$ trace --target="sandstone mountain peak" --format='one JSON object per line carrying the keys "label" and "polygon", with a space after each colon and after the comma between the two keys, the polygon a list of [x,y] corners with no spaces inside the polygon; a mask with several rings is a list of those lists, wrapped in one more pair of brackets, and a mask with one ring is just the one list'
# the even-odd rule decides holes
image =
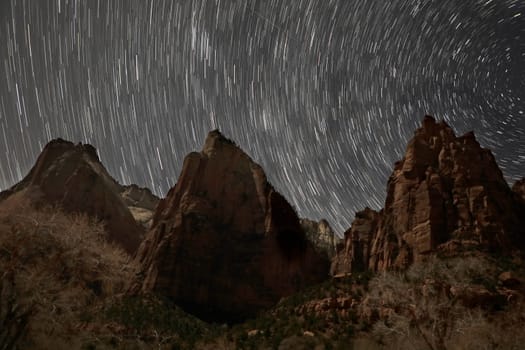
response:
{"label": "sandstone mountain peak", "polygon": [[250,157],[243,152],[234,142],[226,137],[217,129],[216,129],[208,133],[202,151],[206,155],[210,156],[214,153],[219,152],[224,152],[225,156],[230,155],[234,153],[239,153],[246,157]]}
{"label": "sandstone mountain peak", "polygon": [[328,274],[328,261],[320,256],[307,239],[294,209],[268,182],[262,168],[237,146],[217,131],[213,131],[207,136],[202,152],[192,152],[186,156],[181,173],[176,185],[157,206],[151,231],[147,235],[136,256],[142,268],[141,279],[137,281],[138,289],[147,292],[151,291],[171,298],[187,310],[207,320],[232,322],[255,315],[259,310],[272,306],[283,296],[291,294],[306,285],[322,281]]}
{"label": "sandstone mountain peak", "polygon": [[525,178],[522,179],[517,181],[516,181],[512,188],[513,193],[514,192],[525,201]]}
{"label": "sandstone mountain peak", "polygon": [[42,168],[46,168],[46,165],[54,162],[58,158],[67,159],[82,158],[86,161],[92,162],[93,164],[100,163],[96,148],[89,144],[75,143],[59,138],[52,140],[45,145],[40,155],[43,161]]}
{"label": "sandstone mountain peak", "polygon": [[61,139],[56,139],[51,141],[44,147],[35,164],[28,174],[22,181],[0,194],[0,199],[3,205],[7,205],[12,201],[27,200],[35,206],[59,205],[64,211],[83,213],[101,220],[105,222],[109,240],[119,244],[130,253],[134,253],[138,246],[143,232],[142,227],[136,223],[133,217],[119,194],[122,190],[120,186],[108,173],[105,168],[100,162],[95,148],[87,144],[77,144]]}
{"label": "sandstone mountain peak", "polygon": [[211,131],[208,134],[206,139],[213,138],[221,139],[221,140],[232,143],[230,142],[233,142],[227,138],[223,135],[219,129],[215,129]]}
{"label": "sandstone mountain peak", "polygon": [[94,159],[94,160],[99,161],[98,155],[95,147],[90,144],[83,144],[80,142],[76,144],[70,141],[65,140],[61,138],[57,138],[52,140],[47,144],[45,148],[54,148],[73,149],[80,153],[84,153],[88,155]]}
{"label": "sandstone mountain peak", "polygon": [[[437,122],[433,117],[427,116],[408,144],[404,158],[396,163],[387,185],[387,195],[384,208],[380,213],[368,210],[358,213],[351,227],[345,235],[346,242],[344,250],[340,251],[332,266],[332,274],[339,274],[364,269],[382,270],[395,267],[400,268],[423,259],[425,255],[446,246],[472,244],[488,250],[504,252],[525,248],[525,234],[522,219],[525,213],[523,201],[511,191],[491,152],[481,147],[472,131],[458,138],[445,122]],[[519,183],[514,192],[519,193]]]}

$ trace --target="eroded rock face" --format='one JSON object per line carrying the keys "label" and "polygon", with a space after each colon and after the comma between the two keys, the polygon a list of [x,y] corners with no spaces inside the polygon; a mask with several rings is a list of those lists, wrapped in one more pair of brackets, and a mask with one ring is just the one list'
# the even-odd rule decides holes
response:
{"label": "eroded rock face", "polygon": [[364,270],[368,267],[368,263],[370,256],[372,243],[376,233],[380,217],[379,213],[367,207],[363,211],[356,213],[355,218],[350,229],[347,230],[344,235],[344,246],[336,255],[332,260],[331,275],[342,275]]}
{"label": "eroded rock face", "polygon": [[140,187],[134,184],[121,186],[121,190],[120,194],[124,201],[127,206],[130,206],[142,208],[154,211],[160,199],[152,193],[150,189]]}
{"label": "eroded rock face", "polygon": [[254,315],[260,310],[272,306],[283,296],[288,295],[309,284],[320,282],[328,276],[328,261],[320,256],[306,238],[295,211],[288,203],[267,181],[262,168],[234,144],[222,136],[217,130],[209,134],[201,153],[191,152],[185,159],[182,172],[176,185],[157,206],[152,228],[139,250],[137,257],[142,270],[136,287],[144,292],[155,292],[169,297],[188,311],[206,320],[224,322],[235,322]]}
{"label": "eroded rock face", "polygon": [[336,247],[339,240],[332,229],[328,222],[324,219],[322,219],[318,222],[312,220],[306,219],[301,219],[300,222],[303,229],[304,230],[309,241],[311,241],[316,249],[321,253],[326,255],[330,259],[335,255],[336,251]]}
{"label": "eroded rock face", "polygon": [[147,188],[142,188],[134,184],[128,185],[121,186],[120,194],[135,220],[145,228],[146,230],[150,228],[153,220],[155,209],[160,199],[156,196]]}
{"label": "eroded rock face", "polygon": [[522,179],[518,181],[516,181],[512,188],[513,192],[517,194],[524,202],[525,200],[525,178]]}
{"label": "eroded rock face", "polygon": [[141,226],[137,224],[119,194],[121,190],[119,184],[109,175],[104,167],[100,162],[94,147],[90,145],[75,144],[61,139],[57,139],[47,143],[30,172],[22,181],[0,195],[0,201],[4,200],[2,205],[8,205],[10,200],[15,200],[22,197],[29,199],[32,204],[37,206],[48,205],[57,205],[67,212],[73,212],[84,213],[102,220],[105,222],[109,240],[118,244],[131,254],[135,253],[139,245],[143,230]]}
{"label": "eroded rock face", "polygon": [[[506,182],[491,152],[481,147],[471,132],[458,138],[445,122],[437,122],[428,115],[409,143],[404,159],[396,163],[387,185],[387,196],[384,209],[379,216],[377,228],[364,239],[372,243],[364,249],[355,249],[353,235],[347,235],[345,251],[340,259],[350,260],[343,266],[355,266],[361,256],[365,256],[365,265],[372,270],[382,270],[392,268],[404,268],[450,241],[476,242],[479,247],[493,251],[508,251],[525,247],[524,216],[523,205],[518,201]],[[332,273],[343,272],[336,268]],[[352,226],[361,224],[357,220]]]}

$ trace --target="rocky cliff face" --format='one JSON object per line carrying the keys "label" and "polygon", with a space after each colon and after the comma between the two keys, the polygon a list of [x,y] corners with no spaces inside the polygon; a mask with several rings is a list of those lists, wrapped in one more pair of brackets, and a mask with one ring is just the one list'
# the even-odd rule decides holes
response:
{"label": "rocky cliff face", "polygon": [[524,202],[525,200],[525,178],[523,178],[515,183],[512,188],[513,192],[517,194],[519,199],[520,197]]}
{"label": "rocky cliff face", "polygon": [[108,173],[100,162],[94,147],[90,145],[75,144],[60,139],[50,142],[45,146],[34,166],[23,180],[8,190],[1,193],[0,198],[1,205],[9,205],[9,202],[24,199],[29,200],[34,206],[59,205],[64,211],[83,213],[104,220],[109,240],[121,245],[128,253],[133,254],[138,247],[143,231],[142,227],[136,223],[126,205],[119,195],[121,187]]}
{"label": "rocky cliff face", "polygon": [[262,168],[234,144],[225,138],[216,130],[208,135],[202,151],[190,153],[185,159],[179,180],[157,207],[152,228],[139,250],[137,258],[142,269],[135,288],[147,292],[155,292],[169,297],[188,311],[206,320],[225,322],[234,322],[254,315],[260,310],[271,306],[283,296],[288,295],[309,284],[320,282],[328,276],[328,261],[319,256],[305,236],[296,213],[284,198],[267,181]]}
{"label": "rocky cliff face", "polygon": [[151,227],[153,216],[157,205],[160,199],[156,196],[147,188],[142,188],[134,184],[130,185],[121,186],[120,191],[120,195],[124,202],[127,206],[136,221],[143,226],[146,230]]}
{"label": "rocky cliff face", "polygon": [[301,219],[300,222],[308,240],[313,243],[314,247],[321,253],[326,255],[330,259],[335,255],[336,251],[336,247],[339,240],[333,231],[331,227],[327,221],[323,219],[318,222],[312,220],[306,219]]}
{"label": "rocky cliff face", "polygon": [[331,275],[345,275],[357,271],[362,271],[367,268],[370,257],[372,245],[372,239],[378,227],[380,217],[379,213],[367,207],[363,211],[356,213],[355,218],[350,229],[347,230],[344,235],[344,245],[337,253],[332,260]]}
{"label": "rocky cliff face", "polygon": [[[396,163],[387,185],[387,196],[384,209],[376,216],[370,213],[357,216],[346,238],[346,247],[333,262],[332,273],[344,273],[358,266],[375,270],[406,267],[412,263],[423,259],[425,255],[438,249],[444,244],[448,246],[468,244],[492,251],[508,251],[525,247],[524,203],[511,191],[490,151],[481,147],[471,132],[458,138],[445,122],[437,122],[428,115],[409,143],[404,159]],[[519,193],[519,184],[514,193]],[[360,228],[365,221],[365,229]]]}

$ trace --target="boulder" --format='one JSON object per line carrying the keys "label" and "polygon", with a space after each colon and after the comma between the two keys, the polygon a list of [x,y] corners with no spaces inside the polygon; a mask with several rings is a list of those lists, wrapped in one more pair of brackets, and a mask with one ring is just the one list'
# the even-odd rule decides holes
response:
{"label": "boulder", "polygon": [[515,272],[511,271],[505,271],[500,274],[498,278],[502,285],[507,288],[518,288],[522,283],[521,279]]}

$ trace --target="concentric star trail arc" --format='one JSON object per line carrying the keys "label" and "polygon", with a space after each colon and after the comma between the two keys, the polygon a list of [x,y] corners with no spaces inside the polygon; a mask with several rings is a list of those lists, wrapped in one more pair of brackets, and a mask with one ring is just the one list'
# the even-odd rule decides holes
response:
{"label": "concentric star trail arc", "polygon": [[200,149],[208,131],[218,128],[262,165],[272,183],[294,204],[300,215],[314,219],[326,218],[340,234],[349,226],[355,212],[367,206],[380,209],[384,201],[386,182],[395,161],[402,157],[405,145],[425,113],[447,121],[459,133],[474,130],[481,144],[493,151],[509,183],[525,175],[525,2],[516,0],[401,0],[396,2],[377,0],[267,0],[253,1],[219,0],[170,1],[162,0],[63,0],[47,1],[11,0],[0,3],[0,188],[5,189],[21,179],[29,170],[43,146],[55,136],[96,146],[106,167],[121,182],[146,186],[162,197],[176,182],[185,154]]}

